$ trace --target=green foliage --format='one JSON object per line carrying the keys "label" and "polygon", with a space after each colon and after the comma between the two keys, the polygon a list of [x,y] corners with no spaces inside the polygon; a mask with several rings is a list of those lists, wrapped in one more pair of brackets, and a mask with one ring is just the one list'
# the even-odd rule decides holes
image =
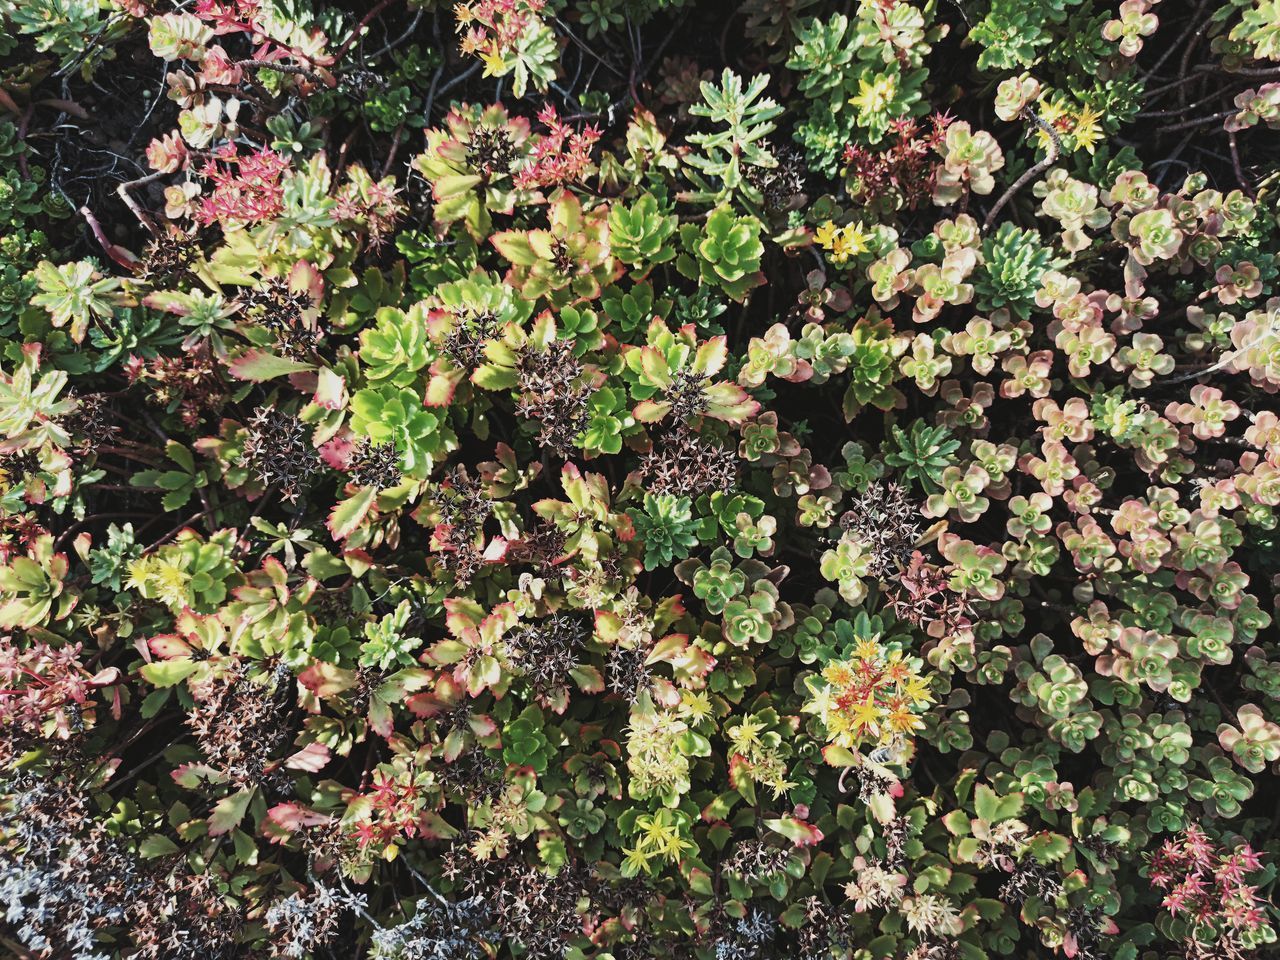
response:
{"label": "green foliage", "polygon": [[318,0],[176,4],[0,0],[0,886],[8,895],[0,938],[13,955],[105,960],[174,956],[498,960],[893,960],[1262,958],[1276,953],[1280,696],[1280,416],[1277,8],[1271,0],[1187,4],[1080,0],[749,0],[738,8],[681,0],[526,0],[354,5]]}
{"label": "green foliage", "polygon": [[684,558],[697,543],[696,524],[691,518],[689,498],[673,496],[669,494],[645,494],[643,512],[634,510],[630,512],[638,537],[644,545],[644,563],[646,570],[669,565],[675,560]]}
{"label": "green foliage", "polygon": [[983,272],[976,280],[974,286],[978,296],[978,306],[984,310],[1007,308],[1021,319],[1028,318],[1034,305],[1034,299],[1046,271],[1055,266],[1052,251],[1041,245],[1039,233],[1029,230],[1021,230],[1009,223],[1004,223],[994,234],[983,241]]}

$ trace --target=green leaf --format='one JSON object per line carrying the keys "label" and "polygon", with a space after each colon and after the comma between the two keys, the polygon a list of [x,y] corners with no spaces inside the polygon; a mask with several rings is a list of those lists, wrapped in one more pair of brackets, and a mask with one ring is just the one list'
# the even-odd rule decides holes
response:
{"label": "green leaf", "polygon": [[198,663],[186,657],[172,660],[155,662],[143,665],[140,669],[141,675],[152,684],[161,688],[171,687],[183,681],[197,669]]}
{"label": "green leaf", "polygon": [[219,800],[208,820],[208,832],[210,836],[220,836],[227,833],[241,822],[256,791],[255,787],[248,787]]}
{"label": "green leaf", "polygon": [[279,357],[257,348],[250,348],[228,366],[232,375],[239,379],[255,382],[261,382],[294,373],[316,370],[316,365]]}
{"label": "green leaf", "polygon": [[360,489],[356,494],[336,505],[329,515],[327,526],[334,540],[344,540],[354,532],[368,513],[375,500],[377,492],[376,487],[370,486]]}
{"label": "green leaf", "polygon": [[988,823],[993,823],[997,821],[1000,804],[1000,799],[991,787],[985,784],[978,784],[975,790],[974,801],[977,818]]}
{"label": "green leaf", "polygon": [[151,859],[176,853],[179,851],[179,847],[168,837],[158,834],[150,834],[142,840],[139,846],[139,854],[145,859]]}

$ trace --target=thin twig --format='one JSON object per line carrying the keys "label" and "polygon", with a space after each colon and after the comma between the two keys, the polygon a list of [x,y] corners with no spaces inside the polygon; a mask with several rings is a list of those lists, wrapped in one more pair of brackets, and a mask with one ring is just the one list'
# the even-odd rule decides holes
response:
{"label": "thin twig", "polygon": [[575,45],[608,69],[621,79],[626,79],[626,75],[621,70],[602,58],[593,50],[579,39],[568,26],[565,22],[556,17],[555,22],[559,26]]}
{"label": "thin twig", "polygon": [[388,175],[396,157],[406,125],[406,121],[401,121],[394,132],[392,138],[392,143],[386,159],[382,168],[380,176],[384,178]]}
{"label": "thin twig", "polygon": [[1244,172],[1239,152],[1237,133],[1233,131],[1228,131],[1228,140],[1233,170],[1240,186],[1245,193],[1252,198],[1254,194],[1254,190]]}
{"label": "thin twig", "polygon": [[404,32],[396,39],[388,43],[374,53],[367,56],[365,60],[374,60],[399,47],[410,38],[421,22],[425,12],[419,10]]}
{"label": "thin twig", "polygon": [[1136,115],[1138,119],[1146,119],[1179,116],[1213,101],[1225,95],[1226,90],[1218,89],[1208,96],[1187,105],[1172,109],[1159,111],[1141,112]]}
{"label": "thin twig", "polygon": [[1188,36],[1195,27],[1199,17],[1208,5],[1209,0],[1203,0],[1192,14],[1183,31],[1175,41],[1169,45],[1151,68],[1145,72],[1143,79],[1153,76],[1172,54],[1187,40]]}
{"label": "thin twig", "polygon": [[235,65],[242,68],[267,69],[280,73],[301,76],[315,83],[330,87],[336,86],[336,82],[331,76],[327,77],[312,70],[297,65],[252,59],[236,61]]}
{"label": "thin twig", "polygon": [[[1179,69],[1179,77],[1187,76],[1190,71],[1190,60],[1192,54],[1207,30],[1213,22],[1213,16],[1205,19],[1187,43],[1183,52]],[[1186,98],[1185,88],[1179,88],[1179,99],[1184,102]]]}
{"label": "thin twig", "polygon": [[161,170],[153,172],[142,177],[120,184],[117,188],[117,192],[126,205],[144,227],[154,236],[159,235],[160,231],[148,214],[144,211],[131,194],[132,190],[149,184],[167,175],[166,171]]}
{"label": "thin twig", "polygon": [[434,84],[424,108],[424,116],[426,123],[430,125],[430,118],[429,114],[436,98],[444,96],[451,89],[468,79],[481,69],[482,63],[476,62],[467,70],[455,77],[438,90],[434,90]]}
{"label": "thin twig", "polygon": [[361,36],[365,27],[395,0],[382,0],[369,10],[353,29],[351,33],[334,54],[335,63],[341,59]]}
{"label": "thin twig", "polygon": [[183,530],[189,527],[204,515],[204,511],[202,510],[197,512],[167,532],[149,546],[142,551],[144,556],[150,554]]}
{"label": "thin twig", "polygon": [[[1269,68],[1250,68],[1230,70],[1227,71],[1228,76],[1233,76],[1249,78],[1267,78],[1280,76],[1280,67],[1273,67]],[[1214,66],[1207,69],[1215,70]]]}
{"label": "thin twig", "polygon": [[1062,152],[1062,143],[1056,130],[1033,112],[1028,112],[1027,117],[1035,126],[1050,137],[1051,144],[1044,158],[1026,171],[1003,193],[984,219],[983,230],[989,229],[1004,206],[1028,183],[1054,164]]}
{"label": "thin twig", "polygon": [[1228,110],[1204,117],[1166,126],[1162,126],[1156,131],[1158,135],[1185,129],[1193,128],[1214,123],[1235,115],[1238,111]]}
{"label": "thin twig", "polygon": [[59,551],[65,544],[67,540],[72,534],[101,520],[114,519],[150,517],[152,520],[157,519],[157,515],[136,511],[115,511],[94,514],[72,524],[60,534],[54,545],[54,550]]}

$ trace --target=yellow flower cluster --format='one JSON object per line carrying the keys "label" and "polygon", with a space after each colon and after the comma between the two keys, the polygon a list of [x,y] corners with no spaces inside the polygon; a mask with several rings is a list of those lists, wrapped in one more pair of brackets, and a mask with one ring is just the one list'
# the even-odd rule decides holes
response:
{"label": "yellow flower cluster", "polygon": [[[1040,119],[1057,132],[1065,150],[1072,152],[1083,149],[1091,155],[1104,135],[1100,124],[1101,114],[1087,104],[1077,108],[1064,100],[1045,97],[1038,103],[1038,112]],[[1043,129],[1038,127],[1035,134],[1043,149],[1048,150],[1051,144],[1051,136]]]}
{"label": "yellow flower cluster", "polygon": [[848,749],[855,749],[868,742],[882,747],[899,743],[924,726],[919,712],[933,701],[928,680],[920,675],[917,666],[898,649],[886,649],[874,639],[862,639],[855,647],[849,659],[829,662],[819,677],[811,678],[809,685],[813,695],[804,709],[820,718],[832,743]]}
{"label": "yellow flower cluster", "polygon": [[874,233],[866,230],[861,222],[852,223],[838,228],[832,221],[827,221],[819,227],[815,233],[815,241],[828,253],[830,261],[837,266],[844,265],[851,257],[855,257],[869,251],[871,242],[874,238]]}
{"label": "yellow flower cluster", "polygon": [[149,555],[130,561],[128,568],[129,572],[128,587],[135,590],[144,598],[157,600],[172,608],[181,608],[191,603],[190,585],[192,578],[187,571],[163,556]]}
{"label": "yellow flower cluster", "polygon": [[629,877],[654,872],[651,863],[654,859],[677,864],[687,851],[696,849],[696,845],[687,837],[690,819],[688,815],[680,811],[661,809],[654,813],[640,815],[636,820],[636,843],[631,847],[623,849],[625,856],[621,866],[623,875]]}

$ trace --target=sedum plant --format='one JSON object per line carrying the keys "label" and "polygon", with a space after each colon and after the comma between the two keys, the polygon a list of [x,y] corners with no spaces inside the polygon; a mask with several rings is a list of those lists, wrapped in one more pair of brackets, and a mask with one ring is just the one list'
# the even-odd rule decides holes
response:
{"label": "sedum plant", "polygon": [[0,943],[13,957],[60,959],[763,960],[1257,960],[1277,954],[1280,757],[1280,326],[1275,137],[1280,125],[1280,5],[1271,1],[749,0],[738,8],[694,0],[479,0],[352,5],[320,0],[0,0]]}

